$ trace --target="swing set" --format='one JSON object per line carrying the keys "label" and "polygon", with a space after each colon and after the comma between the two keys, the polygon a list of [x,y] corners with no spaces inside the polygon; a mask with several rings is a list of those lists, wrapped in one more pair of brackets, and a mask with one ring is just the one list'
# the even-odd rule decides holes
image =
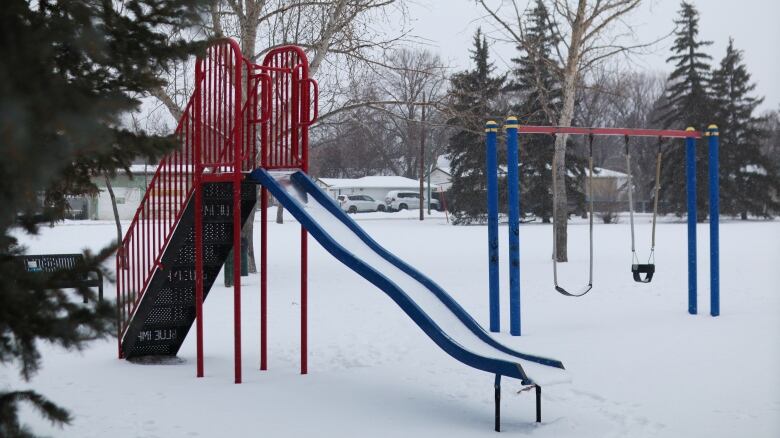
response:
{"label": "swing set", "polygon": [[[656,272],[655,260],[656,230],[662,160],[662,146],[664,142],[685,139],[686,155],[686,173],[688,252],[688,313],[697,314],[696,209],[696,141],[702,137],[701,133],[690,127],[685,130],[670,130],[607,128],[592,128],[519,125],[516,117],[508,117],[504,124],[507,153],[507,182],[508,186],[510,334],[520,336],[520,300],[519,189],[518,164],[519,134],[530,135],[582,135],[588,138],[588,171],[589,271],[588,284],[572,292],[561,286],[558,281],[557,252],[558,235],[553,231],[553,284],[556,291],[565,296],[582,297],[593,289],[594,242],[593,149],[594,138],[604,136],[620,136],[624,137],[631,239],[631,262],[630,269],[634,282],[650,284]],[[636,248],[636,241],[630,139],[636,137],[657,137],[652,225],[649,254],[646,263],[641,263]],[[490,330],[494,332],[500,332],[498,230],[498,205],[497,174],[498,167],[496,149],[498,126],[494,121],[487,121],[486,127],[488,222]],[[708,139],[709,153],[710,235],[710,298],[711,316],[719,316],[719,195],[718,162],[719,136],[717,126],[711,124],[703,134]],[[556,168],[552,165],[553,195],[553,226],[557,217],[557,203]]]}

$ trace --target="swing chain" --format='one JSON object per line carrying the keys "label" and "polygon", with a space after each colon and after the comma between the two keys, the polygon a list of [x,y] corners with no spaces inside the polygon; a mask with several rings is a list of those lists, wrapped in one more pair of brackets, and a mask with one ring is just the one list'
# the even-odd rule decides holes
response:
{"label": "swing chain", "polygon": [[654,190],[652,226],[651,243],[651,252],[650,257],[652,257],[652,264],[654,264],[654,252],[656,241],[656,227],[657,219],[660,188],[660,183],[662,159],[662,149],[663,137],[659,136],[657,144],[656,165],[655,185]]}
{"label": "swing chain", "polygon": [[631,250],[633,255],[633,259],[636,259],[635,238],[634,213],[633,196],[633,187],[631,163],[631,156],[629,148],[629,135],[624,135],[627,179],[627,189],[629,205],[629,212],[631,236]]}

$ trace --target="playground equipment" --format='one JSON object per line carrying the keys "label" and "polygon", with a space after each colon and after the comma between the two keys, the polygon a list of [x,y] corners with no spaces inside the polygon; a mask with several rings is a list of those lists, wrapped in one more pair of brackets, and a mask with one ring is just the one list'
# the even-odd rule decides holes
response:
{"label": "playground equipment", "polygon": [[[197,377],[204,376],[203,337],[204,301],[231,248],[239,248],[241,229],[256,201],[256,184],[261,185],[260,270],[260,369],[267,369],[267,209],[269,192],[301,223],[301,374],[307,374],[307,237],[309,233],[334,257],[386,293],[435,344],[461,363],[495,375],[496,426],[499,430],[500,376],[518,379],[525,389],[536,389],[537,421],[541,421],[541,386],[566,379],[561,361],[515,351],[494,340],[459,304],[436,283],[377,244],[339,206],[308,177],[308,127],[317,120],[317,83],[309,77],[307,61],[303,50],[290,45],[271,50],[260,65],[245,59],[234,41],[225,38],[209,48],[205,57],[196,62],[195,90],[175,131],[183,146],[162,160],[116,256],[119,358],[175,355],[194,322],[196,329]],[[241,281],[233,281],[235,383],[241,383]],[[240,279],[240,251],[233,251],[233,279]]]}
{"label": "playground equipment", "polygon": [[[656,223],[661,162],[662,158],[660,144],[664,139],[685,139],[686,153],[686,172],[688,255],[688,312],[693,315],[697,314],[696,191],[696,140],[703,136],[691,126],[685,130],[627,129],[623,128],[592,128],[518,125],[516,117],[507,117],[505,124],[505,138],[507,149],[507,181],[509,194],[509,263],[510,333],[515,336],[521,335],[521,316],[519,250],[519,217],[518,212],[520,201],[517,195],[519,184],[516,159],[519,146],[518,134],[571,135],[587,135],[589,143],[589,152],[590,234],[589,283],[577,293],[572,293],[558,285],[555,240],[553,247],[553,278],[555,289],[563,295],[572,296],[582,296],[593,288],[593,204],[592,181],[593,169],[592,146],[594,136],[621,136],[625,138],[626,156],[629,180],[628,187],[631,222],[631,248],[632,256],[631,271],[636,282],[649,283],[655,271],[654,256]],[[629,137],[657,137],[659,142],[656,163],[655,194],[650,256],[647,264],[640,264],[636,255],[631,181]],[[498,191],[496,147],[499,126],[493,121],[488,121],[485,126],[486,136],[486,148],[488,215],[488,242],[490,331],[500,332],[498,232]],[[708,138],[709,163],[710,239],[710,313],[712,317],[720,315],[719,288],[719,193],[718,160],[719,138],[717,125],[709,125],[703,135]]]}
{"label": "playground equipment", "polygon": [[640,263],[636,253],[634,215],[633,189],[631,160],[631,156],[629,146],[629,137],[625,135],[625,149],[629,207],[632,261],[631,270],[635,282],[646,283],[651,282],[655,271],[655,257],[654,259],[656,226],[660,185],[660,176],[662,161],[662,138],[659,136],[656,157],[653,212],[652,220],[651,245],[648,261],[645,265]]}

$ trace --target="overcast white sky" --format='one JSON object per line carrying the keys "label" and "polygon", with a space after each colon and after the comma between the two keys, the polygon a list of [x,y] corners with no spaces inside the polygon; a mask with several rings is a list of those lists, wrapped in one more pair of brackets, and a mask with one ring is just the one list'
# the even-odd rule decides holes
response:
{"label": "overcast white sky", "polygon": [[[780,0],[691,0],[700,12],[700,36],[715,43],[707,49],[715,66],[724,55],[729,36],[734,37],[736,47],[744,51],[744,57],[753,80],[757,85],[756,94],[767,98],[760,109],[777,109],[780,105]],[[409,12],[413,34],[428,41],[432,50],[437,52],[452,66],[461,69],[469,66],[468,51],[471,47],[471,39],[477,27],[481,26],[486,31],[490,30],[489,21],[481,20],[484,15],[483,10],[475,4],[474,0],[411,0]],[[669,33],[673,28],[680,0],[646,0],[640,9],[624,20],[635,30],[638,41],[649,42]],[[670,71],[670,66],[665,63],[672,41],[668,39],[658,44],[650,54],[632,57],[634,68],[666,72]],[[495,44],[492,50],[493,61],[499,69],[506,70],[511,57],[515,56],[514,47],[509,44]]]}

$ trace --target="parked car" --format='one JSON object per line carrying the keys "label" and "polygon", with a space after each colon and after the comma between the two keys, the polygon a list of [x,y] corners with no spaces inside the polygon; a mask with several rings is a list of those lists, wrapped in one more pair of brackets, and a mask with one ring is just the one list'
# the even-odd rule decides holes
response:
{"label": "parked car", "polygon": [[[388,193],[385,199],[385,206],[388,211],[394,211],[408,209],[415,209],[419,208],[420,202],[419,193],[415,192],[399,190],[395,190],[388,192]],[[440,210],[440,205],[438,200],[432,198],[431,203],[431,209]],[[427,202],[424,198],[423,203],[427,208]]]}
{"label": "parked car", "polygon": [[385,211],[385,206],[382,202],[378,201],[367,195],[339,195],[336,199],[343,210],[349,213],[381,211]]}

